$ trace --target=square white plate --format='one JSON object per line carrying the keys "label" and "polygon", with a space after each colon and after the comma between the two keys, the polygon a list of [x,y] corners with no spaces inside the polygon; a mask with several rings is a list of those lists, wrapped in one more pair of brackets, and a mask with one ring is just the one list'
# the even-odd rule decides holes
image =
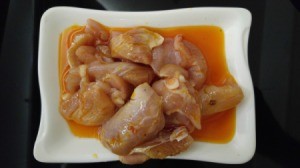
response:
{"label": "square white plate", "polygon": [[42,107],[40,126],[34,148],[34,156],[38,161],[45,162],[94,162],[113,161],[119,158],[103,147],[96,139],[80,138],[76,137],[71,133],[67,123],[60,114],[58,110],[59,102],[58,52],[59,40],[60,33],[70,26],[75,24],[84,25],[88,18],[93,18],[107,26],[122,27],[142,26],[161,27],[187,26],[190,25],[211,25],[218,26],[223,29],[225,36],[225,49],[227,62],[229,70],[235,78],[243,90],[245,98],[237,108],[236,125],[236,132],[232,141],[226,144],[215,144],[199,142],[195,142],[189,150],[172,158],[234,164],[244,163],[251,159],[255,151],[256,142],[254,97],[253,86],[248,65],[247,49],[249,32],[251,23],[251,15],[248,10],[240,8],[192,8],[150,12],[118,12],[94,10],[68,7],[56,7],[48,10],[42,15],[40,26],[38,70]]}

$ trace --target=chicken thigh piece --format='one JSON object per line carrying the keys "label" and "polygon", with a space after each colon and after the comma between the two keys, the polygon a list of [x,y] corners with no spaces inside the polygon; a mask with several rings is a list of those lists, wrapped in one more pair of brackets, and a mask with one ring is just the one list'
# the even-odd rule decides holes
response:
{"label": "chicken thigh piece", "polygon": [[79,124],[89,126],[98,126],[102,124],[108,120],[114,115],[115,111],[115,106],[111,99],[105,92],[98,84],[94,82],[90,83],[87,74],[87,66],[85,65],[78,66],[80,78],[80,88],[77,92],[73,93],[67,93],[62,96],[62,101],[60,105],[60,112],[64,118],[68,120],[72,120]]}
{"label": "chicken thigh piece", "polygon": [[173,156],[178,154],[188,149],[189,146],[193,143],[193,139],[189,134],[186,128],[184,127],[178,127],[172,131],[163,129],[159,134],[158,137],[143,144],[138,146],[131,151],[130,155],[122,156],[119,158],[122,163],[127,164],[139,164],[144,162],[149,159],[163,159],[167,157],[168,156]]}
{"label": "chicken thigh piece", "polygon": [[[109,84],[110,88],[110,90],[108,94],[110,95],[111,99],[114,103],[116,105],[119,107],[123,106],[124,104],[129,98],[131,94],[133,89],[131,85],[122,78],[117,75],[113,74],[107,74],[105,78],[103,78],[103,82]],[[97,82],[100,83],[100,82],[101,81]]]}
{"label": "chicken thigh piece", "polygon": [[207,85],[204,86],[200,93],[200,95],[202,103],[202,114],[205,115],[210,115],[215,113],[220,112],[236,107],[242,100],[244,96],[242,90],[236,82],[233,77],[229,77],[223,86]]}
{"label": "chicken thigh piece", "polygon": [[174,39],[170,38],[166,38],[163,44],[153,49],[152,59],[151,66],[156,74],[160,75],[159,74],[162,68],[167,64],[172,64],[177,65],[184,69],[188,71],[189,78],[187,78],[190,82],[192,86],[199,90],[200,90],[204,83],[206,79],[207,67],[206,61],[204,57],[199,48],[195,45],[183,39],[183,36],[179,34],[180,35],[176,35]]}
{"label": "chicken thigh piece", "polygon": [[152,56],[151,52],[153,48],[162,44],[164,40],[164,38],[160,35],[147,29],[143,28],[135,28],[137,29],[133,29],[126,32],[113,37],[110,41],[110,45],[111,49],[112,57],[126,59],[137,63],[150,64],[152,60]]}
{"label": "chicken thigh piece", "polygon": [[181,55],[183,60],[186,60],[182,66],[187,68],[189,73],[189,81],[191,82],[192,86],[196,88],[198,90],[200,90],[204,83],[206,79],[207,67],[206,61],[202,53],[199,48],[195,45],[188,41],[184,40],[182,35],[177,35],[174,40],[174,46],[177,51],[179,51],[180,55]]}
{"label": "chicken thigh piece", "polygon": [[88,68],[88,72],[89,76],[93,77],[97,80],[102,80],[108,74],[113,74],[117,75],[121,77],[127,82],[133,85],[133,86],[137,86],[145,82],[150,83],[153,79],[155,75],[154,74],[153,70],[149,67],[127,62],[116,62],[112,63],[102,64],[98,62],[95,62],[90,64]]}
{"label": "chicken thigh piece", "polygon": [[174,39],[172,38],[165,38],[165,39],[162,45],[159,46],[154,48],[152,52],[152,61],[150,65],[156,74],[158,74],[160,70],[163,66],[167,64],[171,64],[180,65],[180,64],[182,61],[182,59],[179,52],[175,50],[174,45]]}
{"label": "chicken thigh piece", "polygon": [[[169,116],[173,115],[174,113],[178,113],[186,118],[184,120],[183,117],[176,116],[176,121],[186,121],[187,118],[194,126],[195,128],[200,129],[201,127],[201,102],[198,91],[195,90],[187,80],[181,75],[177,76],[179,77],[174,77],[160,80],[155,82],[152,86],[157,93],[159,95],[163,97],[163,109],[165,114]],[[190,123],[181,123],[189,127]],[[175,121],[175,117],[171,120]]]}
{"label": "chicken thigh piece", "polygon": [[95,40],[94,36],[88,33],[82,33],[75,36],[71,45],[67,51],[67,59],[68,63],[71,68],[77,67],[81,64],[80,61],[77,57],[76,52],[77,51],[79,47],[84,46],[92,46],[94,44]]}
{"label": "chicken thigh piece", "polygon": [[102,43],[107,42],[109,38],[109,34],[108,30],[106,30],[105,26],[96,21],[92,19],[88,19],[87,22],[87,24],[85,28],[85,32],[93,35],[99,42],[96,43]]}
{"label": "chicken thigh piece", "polygon": [[130,100],[122,107],[119,110],[109,121],[104,124],[102,128],[100,133],[101,141],[103,145],[114,153],[120,155],[125,155],[129,154],[134,147],[154,138],[158,132],[162,130],[165,124],[164,116],[162,110],[162,100],[148,84],[144,83],[135,88]]}

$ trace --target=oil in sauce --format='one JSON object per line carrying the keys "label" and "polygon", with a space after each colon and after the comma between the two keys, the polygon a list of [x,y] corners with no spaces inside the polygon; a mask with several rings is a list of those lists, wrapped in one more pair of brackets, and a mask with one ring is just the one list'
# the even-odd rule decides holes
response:
{"label": "oil in sauce", "polygon": [[[185,39],[199,47],[205,58],[208,66],[206,84],[223,85],[226,80],[230,75],[227,66],[224,47],[224,34],[221,28],[214,26],[185,26],[183,27],[161,28],[153,28],[147,27],[147,28],[156,32],[165,37],[174,37],[178,34],[182,34]],[[193,138],[198,141],[214,143],[229,143],[235,134],[235,127],[236,109],[234,108],[229,110],[209,116],[202,116],[201,123],[202,127],[201,130],[197,130],[192,133]],[[67,63],[66,56],[67,50],[70,46],[75,35],[83,32],[85,26],[71,26],[61,34],[59,46],[59,71],[61,94],[65,92],[64,81],[64,76],[68,71],[69,67]],[[80,125],[72,121],[67,121],[71,131],[77,137],[98,138],[97,132],[99,128],[97,127],[93,127]],[[109,29],[123,32],[131,28],[111,28]]]}

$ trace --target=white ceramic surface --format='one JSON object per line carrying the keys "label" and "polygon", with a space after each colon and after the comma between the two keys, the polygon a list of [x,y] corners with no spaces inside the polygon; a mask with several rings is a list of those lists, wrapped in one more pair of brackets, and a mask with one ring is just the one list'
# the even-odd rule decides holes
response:
{"label": "white ceramic surface", "polygon": [[247,51],[249,31],[251,23],[251,15],[248,10],[240,8],[192,8],[150,12],[118,12],[94,10],[68,7],[55,7],[46,11],[41,18],[39,44],[38,71],[42,105],[40,126],[34,148],[34,155],[37,160],[43,162],[100,162],[117,160],[117,156],[106,149],[95,139],[79,138],[72,135],[66,122],[59,113],[58,109],[59,103],[58,53],[58,46],[60,33],[68,27],[74,24],[84,25],[88,18],[92,18],[108,26],[121,27],[141,26],[162,27],[184,26],[191,25],[212,25],[221,27],[225,34],[225,49],[227,62],[229,70],[235,78],[243,90],[245,98],[237,108],[236,125],[236,132],[232,141],[226,144],[217,144],[196,142],[185,152],[172,158],[234,164],[244,163],[251,159],[255,151],[256,142],[254,97],[253,86],[248,65]]}

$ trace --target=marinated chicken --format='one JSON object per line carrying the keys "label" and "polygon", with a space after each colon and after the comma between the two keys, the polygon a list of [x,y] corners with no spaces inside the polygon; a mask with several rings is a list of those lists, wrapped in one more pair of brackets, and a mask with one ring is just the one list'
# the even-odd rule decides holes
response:
{"label": "marinated chicken", "polygon": [[189,134],[186,128],[184,127],[177,127],[176,129],[172,131],[168,130],[163,130],[158,134],[157,138],[154,139],[134,148],[129,155],[124,156],[120,156],[120,161],[125,164],[138,164],[143,162],[149,159],[163,159],[167,157],[168,156],[173,156],[182,152],[188,149],[188,147],[192,144],[193,140],[193,139]]}
{"label": "marinated chicken", "polygon": [[165,79],[160,80],[155,82],[152,87],[156,91],[158,95],[162,96],[163,100],[163,109],[165,114],[167,115],[171,115],[174,113],[179,113],[189,119],[189,121],[198,129],[202,128],[201,127],[201,101],[199,95],[199,94],[183,76],[178,76],[180,77],[176,77]]}
{"label": "marinated chicken", "polygon": [[97,80],[101,80],[108,74],[114,74],[119,76],[129,83],[136,87],[137,86],[145,82],[150,83],[151,83],[155,76],[151,68],[146,66],[138,65],[133,63],[125,62],[116,62],[112,63],[104,64],[98,62],[94,62],[90,64],[89,63],[88,72],[89,75]]}
{"label": "marinated chicken", "polygon": [[224,111],[230,109],[234,107],[240,103],[244,96],[242,90],[237,84],[233,78],[228,78],[224,85],[223,86],[207,85],[202,88],[200,95],[201,99],[203,108],[202,109],[202,115],[210,115],[215,113]]}
{"label": "marinated chicken", "polygon": [[171,64],[178,65],[183,68],[187,70],[189,75],[189,80],[193,86],[198,90],[200,90],[206,79],[207,67],[205,59],[203,55],[199,49],[193,44],[183,39],[182,35],[178,35],[173,38],[175,39],[169,38],[165,39],[164,43],[153,50],[153,59],[151,63],[151,66],[156,74],[159,74],[161,68],[167,64]]}
{"label": "marinated chicken", "polygon": [[156,94],[149,84],[145,83],[135,88],[134,92],[132,93],[130,101],[126,103],[123,107],[119,109],[117,113],[107,122],[103,126],[100,134],[101,140],[103,145],[109,149],[114,153],[120,155],[124,155],[129,154],[132,149],[138,145],[148,140],[154,139],[158,132],[164,128],[165,122],[164,116],[162,110],[162,101],[161,97]]}
{"label": "marinated chicken", "polygon": [[128,32],[122,33],[118,35],[113,37],[110,41],[110,45],[112,53],[112,57],[127,59],[133,62],[146,64],[150,64],[152,60],[152,55],[151,51],[153,48],[162,44],[164,39],[162,36],[157,33],[151,31],[144,28],[138,28],[130,30]]}
{"label": "marinated chicken", "polygon": [[87,67],[83,65],[79,66],[80,81],[80,85],[81,89],[75,93],[67,93],[63,95],[61,104],[60,109],[61,114],[67,119],[72,120],[80,124],[90,126],[95,126],[100,125],[107,121],[114,115],[115,111],[115,106],[110,98],[97,84],[93,83],[89,83],[89,79],[88,79],[86,71],[87,71]]}
{"label": "marinated chicken", "polygon": [[213,85],[206,82],[209,68],[206,59],[198,46],[185,39],[184,34],[177,34],[173,36],[165,36],[146,28],[138,27],[121,31],[111,30],[95,20],[88,19],[86,25],[72,37],[65,54],[67,65],[61,77],[61,84],[60,113],[66,120],[70,120],[82,125],[99,127],[98,135],[101,142],[105,148],[118,155],[121,162],[125,164],[140,164],[150,159],[163,159],[169,156],[173,156],[185,151],[190,147],[194,140],[191,133],[202,128],[201,124],[202,116],[215,114],[236,107],[244,98],[243,92],[233,77],[228,77],[223,85]]}

